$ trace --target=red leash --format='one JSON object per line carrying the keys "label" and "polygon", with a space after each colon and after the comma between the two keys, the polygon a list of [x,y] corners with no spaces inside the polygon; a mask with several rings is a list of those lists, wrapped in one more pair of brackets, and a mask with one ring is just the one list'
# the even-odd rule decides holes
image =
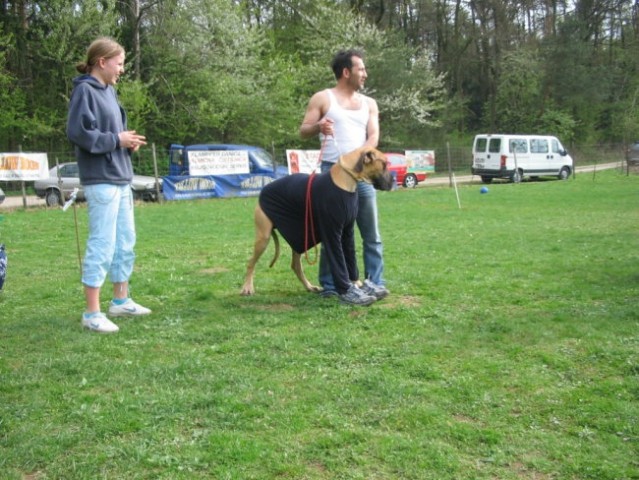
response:
{"label": "red leash", "polygon": [[[318,256],[317,249],[317,244],[314,227],[313,215],[312,211],[311,188],[315,174],[315,170],[310,174],[307,184],[305,204],[305,238],[304,242],[306,262],[310,265],[314,265],[317,261]],[[308,254],[309,246],[309,231],[310,229],[310,234],[314,247],[314,260],[310,259]],[[326,135],[321,147],[317,162],[317,166],[321,165],[322,154],[328,137]]]}

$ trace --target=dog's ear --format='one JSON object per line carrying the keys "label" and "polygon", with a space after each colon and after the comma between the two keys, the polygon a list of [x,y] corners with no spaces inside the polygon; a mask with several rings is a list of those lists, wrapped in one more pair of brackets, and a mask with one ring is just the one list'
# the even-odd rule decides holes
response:
{"label": "dog's ear", "polygon": [[372,147],[364,147],[356,164],[353,170],[358,173],[362,172],[365,164],[369,164],[373,162],[379,158],[380,152]]}
{"label": "dog's ear", "polygon": [[376,149],[372,148],[371,148],[366,151],[367,162],[371,163],[378,159],[378,152]]}
{"label": "dog's ear", "polygon": [[368,164],[374,161],[376,157],[375,149],[371,147],[363,147],[359,159],[354,167],[354,171],[358,173],[362,172],[365,164]]}
{"label": "dog's ear", "polygon": [[357,163],[353,166],[353,171],[357,173],[361,173],[363,171],[365,162],[370,161],[368,158],[368,154],[366,151],[362,151],[362,152],[359,157]]}

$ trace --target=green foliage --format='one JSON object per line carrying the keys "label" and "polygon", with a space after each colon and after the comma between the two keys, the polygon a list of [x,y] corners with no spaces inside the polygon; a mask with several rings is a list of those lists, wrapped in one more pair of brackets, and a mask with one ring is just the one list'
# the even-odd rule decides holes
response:
{"label": "green foliage", "polygon": [[494,106],[496,112],[495,119],[496,131],[519,133],[538,133],[539,121],[543,106],[541,89],[542,79],[542,64],[536,53],[522,49],[508,54],[504,58]]}
{"label": "green foliage", "polygon": [[[51,125],[55,123],[55,115],[44,107],[38,106],[30,111],[29,106],[29,100],[26,89],[22,88],[21,83],[7,67],[6,55],[4,51],[0,50],[0,103],[2,107],[0,111],[0,139],[6,146],[8,150],[13,151],[22,146],[28,149],[34,140],[41,136],[51,135],[53,129]],[[0,48],[7,48],[11,42],[11,36],[0,38]]]}
{"label": "green foliage", "polygon": [[[17,80],[6,68],[6,59],[4,51],[0,50],[0,102],[3,106],[0,109],[0,134],[5,145],[12,145],[15,149],[15,144],[12,140],[16,137],[21,138],[20,132],[26,127],[24,119],[24,114],[26,107],[24,92],[19,88]],[[6,37],[1,39],[3,48],[10,41]]]}
{"label": "green foliage", "polygon": [[2,114],[1,151],[23,144],[31,150],[68,148],[64,133],[67,105],[75,63],[83,59],[87,45],[99,35],[113,36],[126,47],[129,73],[138,62],[134,77],[138,85],[120,85],[125,103],[132,105],[131,119],[156,143],[226,141],[282,147],[318,145],[316,140],[300,141],[297,130],[310,95],[334,83],[329,60],[338,49],[356,47],[364,49],[369,76],[366,92],[376,98],[381,108],[381,146],[421,148],[454,134],[471,135],[481,128],[531,132],[553,127],[578,143],[610,141],[623,142],[637,136],[636,99],[639,74],[638,35],[632,7],[626,2],[579,2],[572,11],[561,5],[512,2],[435,2],[383,0],[291,0],[284,2],[249,0],[231,2],[220,0],[105,0],[97,2],[51,1],[9,2],[2,16],[2,67],[0,71],[0,98],[6,107]]}
{"label": "green foliage", "polygon": [[[130,288],[136,300],[154,309],[150,318],[119,319],[120,333],[109,337],[81,331],[82,291],[79,277],[73,212],[58,209],[3,212],[0,223],[0,242],[6,243],[9,260],[7,280],[0,294],[0,470],[3,478],[250,479],[360,479],[413,480],[555,478],[605,480],[634,478],[637,471],[639,340],[636,219],[639,176],[609,171],[565,180],[491,185],[488,195],[479,194],[479,184],[459,186],[460,210],[453,189],[430,187],[379,193],[378,200],[390,297],[367,308],[353,308],[304,292],[284,257],[271,269],[267,268],[272,246],[258,266],[255,297],[238,295],[252,243],[255,197],[136,205],[137,261]],[[87,211],[82,203],[76,211],[81,242],[87,237]],[[317,268],[304,264],[309,278],[316,279]],[[103,306],[110,300],[109,285],[103,291]]]}
{"label": "green foliage", "polygon": [[568,112],[576,120],[575,131],[575,138],[585,141],[598,141],[598,127],[606,109],[607,97],[611,91],[612,67],[604,63],[603,52],[599,53],[592,44],[584,40],[584,22],[569,16],[561,27],[558,35],[547,41],[544,59],[546,88],[550,97],[563,111]]}
{"label": "green foliage", "polygon": [[409,52],[407,48],[394,52],[398,55],[390,55],[410,65],[404,68],[404,75],[400,78],[392,74],[394,64],[387,65],[383,58],[379,60],[378,67],[374,72],[381,80],[370,82],[374,85],[382,84],[384,93],[378,97],[378,102],[384,127],[382,139],[383,145],[393,146],[406,149],[422,145],[428,145],[429,137],[441,127],[442,123],[441,115],[447,106],[444,78],[443,74],[437,75],[431,66],[428,57],[428,52]]}
{"label": "green foliage", "polygon": [[139,81],[133,80],[121,82],[118,86],[118,96],[121,103],[126,110],[128,119],[128,128],[142,133],[146,131],[146,122],[154,108],[151,96],[148,86]]}
{"label": "green foliage", "polygon": [[619,131],[621,135],[621,139],[627,142],[632,142],[639,139],[639,84],[633,96],[626,101],[620,110],[618,119],[616,123],[619,127]]}
{"label": "green foliage", "polygon": [[560,111],[549,109],[547,109],[541,116],[538,126],[539,126],[538,131],[544,133],[556,136],[561,139],[562,142],[569,142],[573,141],[576,127],[576,123],[570,115]]}
{"label": "green foliage", "polygon": [[[287,68],[276,56],[264,54],[268,47],[263,31],[245,25],[240,10],[225,2],[193,1],[188,4],[172,6],[173,30],[156,30],[150,48],[169,61],[146,65],[157,107],[150,131],[156,138],[187,143],[216,141],[268,145],[276,133],[289,130],[293,122],[283,125],[281,118],[292,110],[290,77],[282,76],[282,67]],[[157,22],[164,22],[165,18],[157,17]]]}
{"label": "green foliage", "polygon": [[432,66],[429,51],[412,48],[406,45],[402,37],[391,31],[382,31],[348,9],[336,7],[333,2],[317,2],[308,17],[304,17],[302,33],[303,42],[298,45],[299,56],[306,61],[306,69],[310,78],[316,79],[316,83],[309,83],[304,96],[306,102],[314,92],[335,84],[335,80],[329,64],[334,54],[340,49],[357,48],[363,51],[369,77],[367,81],[365,93],[374,97],[379,105],[382,128],[381,145],[387,147],[415,145],[425,141],[429,132],[442,125],[438,116],[446,105],[446,94],[444,86],[444,75],[437,75]]}
{"label": "green foliage", "polygon": [[[63,0],[41,1],[27,23],[9,14],[5,19],[6,31],[10,32],[5,41],[7,69],[20,80],[5,90],[5,86],[0,86],[0,91],[11,98],[4,105],[18,107],[13,119],[7,122],[9,137],[2,143],[9,145],[21,144],[28,149],[48,149],[66,145],[65,130],[67,101],[72,77],[77,74],[73,66],[85,57],[85,52],[90,42],[100,35],[117,35],[116,18],[113,12],[114,0],[96,3],[86,2],[80,4]],[[17,8],[12,14],[20,13]]]}
{"label": "green foliage", "polygon": [[613,83],[617,86],[610,95],[610,124],[607,130],[607,136],[623,142],[631,142],[639,138],[639,36],[629,38],[626,44],[626,48],[614,48],[615,55],[618,59],[618,67],[615,71]]}
{"label": "green foliage", "polygon": [[570,114],[556,108],[552,101],[544,100],[542,87],[543,81],[544,61],[539,57],[536,51],[522,49],[506,55],[502,65],[502,70],[495,100],[496,120],[496,131],[519,133],[533,133],[548,134],[557,136],[566,142],[573,140],[575,135],[576,123]]}

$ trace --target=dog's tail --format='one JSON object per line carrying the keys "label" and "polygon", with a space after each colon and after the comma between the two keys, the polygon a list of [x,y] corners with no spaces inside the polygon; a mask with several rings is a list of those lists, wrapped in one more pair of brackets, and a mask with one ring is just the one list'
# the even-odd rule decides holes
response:
{"label": "dog's tail", "polygon": [[271,233],[274,243],[275,249],[275,253],[273,258],[269,265],[269,268],[272,268],[278,259],[280,254],[280,248],[279,239],[277,234],[275,230],[273,229]]}

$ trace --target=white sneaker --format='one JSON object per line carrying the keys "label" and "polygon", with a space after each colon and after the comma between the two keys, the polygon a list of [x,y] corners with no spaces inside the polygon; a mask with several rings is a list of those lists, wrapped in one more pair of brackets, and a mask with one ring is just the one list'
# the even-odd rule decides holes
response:
{"label": "white sneaker", "polygon": [[373,283],[370,279],[366,279],[363,284],[361,288],[364,293],[374,296],[378,300],[382,299],[390,294],[389,290],[385,286]]}
{"label": "white sneaker", "polygon": [[366,306],[370,305],[377,300],[375,296],[366,294],[359,288],[355,285],[351,284],[347,292],[339,296],[341,301],[344,303],[353,305]]}
{"label": "white sneaker", "polygon": [[147,315],[151,313],[151,310],[136,303],[129,297],[126,302],[122,304],[118,305],[111,301],[109,308],[109,315],[114,316],[134,316]]}
{"label": "white sneaker", "polygon": [[108,319],[102,312],[98,312],[90,314],[83,313],[82,318],[82,326],[92,331],[100,333],[115,333],[119,331],[119,327]]}

